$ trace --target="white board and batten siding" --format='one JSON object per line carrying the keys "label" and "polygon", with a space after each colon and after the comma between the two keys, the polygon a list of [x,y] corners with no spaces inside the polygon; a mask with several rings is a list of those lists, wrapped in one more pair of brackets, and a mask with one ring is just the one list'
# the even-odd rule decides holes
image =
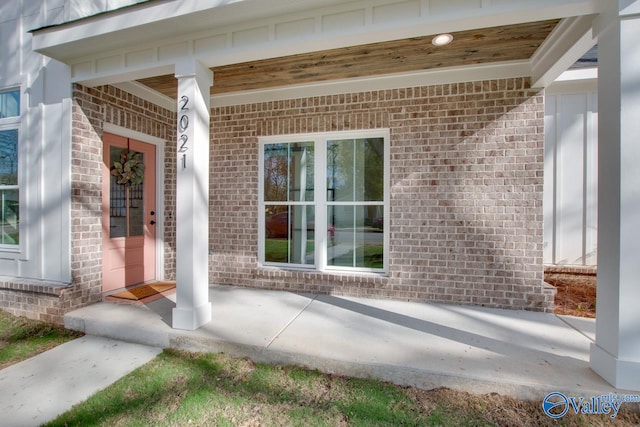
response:
{"label": "white board and batten siding", "polygon": [[544,265],[558,265],[596,267],[597,263],[597,139],[598,114],[596,83],[594,79],[580,82],[559,82],[552,85],[546,90],[545,125],[544,207]]}
{"label": "white board and batten siding", "polygon": [[0,280],[7,278],[34,279],[65,284],[71,282],[70,257],[70,194],[71,86],[69,67],[58,62],[42,56],[31,49],[31,29],[62,22],[65,11],[65,2],[61,0],[2,0],[0,4],[0,50],[11,55],[0,60],[0,91],[20,91],[20,109],[18,131],[18,179],[20,206],[19,215],[19,244],[0,245]]}

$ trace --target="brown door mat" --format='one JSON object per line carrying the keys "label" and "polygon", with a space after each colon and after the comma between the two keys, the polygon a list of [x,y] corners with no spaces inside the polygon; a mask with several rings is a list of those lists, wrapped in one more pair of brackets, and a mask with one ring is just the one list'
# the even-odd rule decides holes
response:
{"label": "brown door mat", "polygon": [[168,291],[175,288],[176,284],[172,282],[155,282],[157,283],[152,283],[125,290],[114,294],[109,295],[109,298],[114,298],[137,301],[160,293]]}

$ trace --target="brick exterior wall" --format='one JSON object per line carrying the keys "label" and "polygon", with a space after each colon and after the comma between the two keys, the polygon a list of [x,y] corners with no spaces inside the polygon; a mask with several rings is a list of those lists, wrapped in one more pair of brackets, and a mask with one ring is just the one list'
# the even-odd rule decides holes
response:
{"label": "brick exterior wall", "polygon": [[[348,94],[217,108],[212,111],[210,240],[211,246],[210,281],[214,283],[273,289],[478,305],[503,308],[552,311],[554,290],[543,283],[542,242],[542,216],[544,112],[543,93],[530,89],[527,78],[508,79]],[[391,135],[390,259],[388,276],[292,271],[258,267],[258,136],[365,129],[389,128]]]}
{"label": "brick exterior wall", "polygon": [[[502,308],[553,311],[554,289],[543,283],[542,238],[542,205],[544,100],[542,93],[529,88],[528,79],[510,79],[388,90],[233,106],[212,109],[210,165],[210,283],[284,290],[487,306]],[[258,266],[258,230],[259,136],[367,129],[390,128],[390,248],[388,276],[288,270]],[[176,186],[175,149],[176,114],[113,87],[88,88],[76,85],[74,89],[72,153],[72,285],[66,286],[36,282],[0,282],[0,305],[15,314],[61,323],[64,312],[101,300],[101,186],[102,134],[106,122],[169,141],[165,147],[164,265],[166,278],[175,278],[175,190]]]}

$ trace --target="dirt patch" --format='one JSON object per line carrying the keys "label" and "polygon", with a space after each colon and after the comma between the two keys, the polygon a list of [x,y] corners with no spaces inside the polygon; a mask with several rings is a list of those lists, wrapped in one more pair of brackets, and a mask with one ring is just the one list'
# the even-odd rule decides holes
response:
{"label": "dirt patch", "polygon": [[568,315],[591,318],[595,318],[596,300],[596,274],[565,273],[546,272],[544,281],[557,288],[557,293],[555,299],[555,314]]}
{"label": "dirt patch", "polygon": [[[594,415],[576,414],[570,410],[562,419],[554,420],[544,414],[540,401],[523,401],[495,393],[480,395],[471,394],[446,388],[440,388],[428,391],[409,388],[408,393],[424,412],[431,413],[438,411],[450,416],[452,420],[476,420],[469,423],[460,423],[460,425],[493,425],[502,427],[521,426],[565,426],[569,427],[578,426],[638,426],[640,422],[640,414],[636,403],[626,403],[622,405],[617,416],[613,419],[608,415]],[[480,418],[474,418],[478,414],[483,414]]]}

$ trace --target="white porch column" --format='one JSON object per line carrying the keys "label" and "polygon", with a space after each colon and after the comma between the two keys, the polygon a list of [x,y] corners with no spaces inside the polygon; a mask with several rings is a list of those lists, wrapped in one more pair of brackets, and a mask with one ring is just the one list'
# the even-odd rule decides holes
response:
{"label": "white porch column", "polygon": [[640,0],[611,0],[607,5],[611,8],[598,18],[597,27],[599,63],[598,102],[599,115],[598,220],[598,260],[596,342],[591,347],[591,368],[614,386],[621,389],[640,390]]}
{"label": "white porch column", "polygon": [[176,277],[177,285],[176,306],[173,310],[173,328],[194,330],[211,320],[211,304],[209,300],[208,268],[209,190],[209,154],[210,88],[213,83],[213,73],[198,61],[192,60],[176,64],[175,74],[178,82],[177,176],[176,203],[177,207],[176,226]]}

